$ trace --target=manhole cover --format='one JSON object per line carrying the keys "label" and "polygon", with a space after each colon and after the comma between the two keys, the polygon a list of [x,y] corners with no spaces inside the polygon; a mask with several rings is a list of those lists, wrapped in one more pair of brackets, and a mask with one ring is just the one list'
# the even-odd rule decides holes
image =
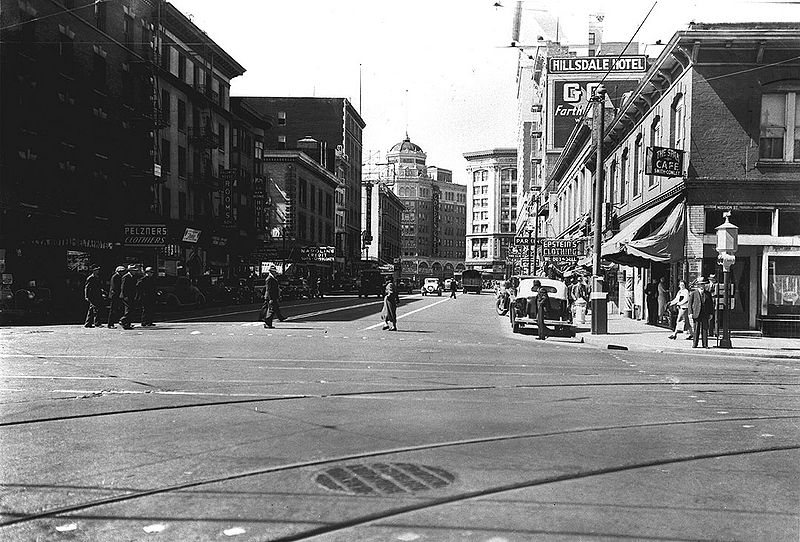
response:
{"label": "manhole cover", "polygon": [[374,463],[370,464],[360,464],[346,465],[329,468],[315,476],[316,483],[327,489],[352,494],[361,494],[388,495],[419,492],[446,487],[454,482],[455,476],[451,473],[443,469],[431,466],[406,463]]}

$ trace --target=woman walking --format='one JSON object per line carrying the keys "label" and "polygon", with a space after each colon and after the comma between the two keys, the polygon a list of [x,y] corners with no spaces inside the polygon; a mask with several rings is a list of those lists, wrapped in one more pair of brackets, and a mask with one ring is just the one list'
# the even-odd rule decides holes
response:
{"label": "woman walking", "polygon": [[396,311],[399,299],[395,286],[393,282],[388,282],[385,288],[385,292],[383,308],[381,313],[381,317],[385,323],[382,330],[397,331],[396,323],[397,319]]}
{"label": "woman walking", "polygon": [[673,334],[668,337],[671,339],[676,339],[678,333],[682,332],[686,326],[688,310],[689,294],[685,281],[681,280],[679,283],[679,289],[674,299],[669,302],[668,306],[676,305],[678,311],[676,323]]}

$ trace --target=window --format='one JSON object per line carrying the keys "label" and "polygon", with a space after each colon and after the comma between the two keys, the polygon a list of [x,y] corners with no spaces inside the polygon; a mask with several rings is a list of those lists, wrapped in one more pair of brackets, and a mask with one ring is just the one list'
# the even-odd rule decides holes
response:
{"label": "window", "polygon": [[277,136],[278,142],[278,149],[282,150],[286,149],[286,136],[284,135],[279,135]]}
{"label": "window", "polygon": [[307,182],[303,179],[299,179],[298,196],[298,201],[300,205],[305,208],[307,203]]}
{"label": "window", "polygon": [[180,146],[178,148],[178,173],[179,177],[185,178],[187,170],[187,148]]}
{"label": "window", "polygon": [[635,143],[635,148],[632,175],[632,191],[633,197],[638,197],[640,189],[639,183],[640,177],[640,164],[642,161],[642,134],[640,133],[637,137]]}
{"label": "window", "polygon": [[162,118],[165,124],[170,125],[171,99],[170,93],[166,90],[162,88],[161,95],[161,100]]}
{"label": "window", "polygon": [[187,115],[186,104],[182,99],[178,99],[177,106],[178,131],[184,132],[186,131]]}
{"label": "window", "polygon": [[186,219],[187,203],[187,197],[185,192],[179,191],[178,195],[179,211],[179,219],[184,220]]}
{"label": "window", "polygon": [[96,27],[101,31],[106,32],[107,7],[106,2],[95,2],[94,6],[95,14]]}
{"label": "window", "polygon": [[132,48],[134,40],[134,20],[131,16],[126,14],[123,18],[123,39],[124,43],[128,48]]}
{"label": "window", "polygon": [[620,205],[626,203],[627,185],[628,154],[628,148],[626,147],[622,153],[620,167],[620,180],[619,201]]}
{"label": "window", "polygon": [[[730,222],[739,227],[739,234],[767,235],[771,234],[772,219],[773,213],[771,210],[745,210],[735,209],[731,211]],[[707,208],[705,211],[705,233],[712,234],[716,234],[716,227],[720,225],[724,222],[723,213],[726,210],[720,209]]]}
{"label": "window", "polygon": [[783,91],[766,93],[762,95],[759,149],[759,158],[769,160],[781,160],[785,161],[800,160],[800,106],[797,99],[798,91]]}
{"label": "window", "polygon": [[259,140],[256,140],[254,146],[254,157],[259,160],[263,159],[263,142]]}
{"label": "window", "polygon": [[285,126],[286,124],[286,112],[278,112],[278,125],[281,126]]}
{"label": "window", "polygon": [[182,53],[178,53],[178,76],[181,81],[184,82],[186,81],[186,57]]}
{"label": "window", "polygon": [[473,172],[473,181],[474,183],[478,183],[487,182],[488,178],[488,171],[486,170],[481,170]]}
{"label": "window", "polygon": [[226,148],[226,127],[223,123],[219,123],[218,126],[219,145],[218,147],[220,151],[225,152]]}
{"label": "window", "polygon": [[769,256],[768,261],[768,314],[800,314],[800,257],[794,256]]}
{"label": "window", "polygon": [[93,71],[92,73],[94,88],[102,90],[106,88],[106,60],[103,55],[96,53],[93,56]]}
{"label": "window", "polygon": [[778,236],[796,236],[800,235],[800,211],[779,210],[778,231]]}
{"label": "window", "polygon": [[[650,138],[650,149],[652,153],[655,146],[661,146],[660,120],[660,116],[656,116],[653,121],[651,125]],[[656,176],[652,174],[648,176],[648,187],[653,187],[656,183]]]}
{"label": "window", "polygon": [[684,149],[685,127],[685,112],[683,94],[678,94],[671,104],[670,127],[670,132],[669,145],[671,148]]}
{"label": "window", "polygon": [[162,171],[167,172],[171,171],[171,146],[170,141],[166,139],[161,139],[161,165]]}
{"label": "window", "polygon": [[162,196],[161,205],[162,215],[167,218],[171,218],[171,191],[168,187],[164,186],[162,189]]}
{"label": "window", "polygon": [[68,74],[72,72],[74,65],[74,35],[70,31],[69,34],[65,33],[60,33],[59,50],[59,67],[61,72]]}
{"label": "window", "polygon": [[596,43],[596,34],[593,32],[589,32],[589,45],[595,45]]}
{"label": "window", "polygon": [[165,43],[162,45],[161,58],[161,67],[166,71],[170,72],[170,64],[171,48],[169,44]]}

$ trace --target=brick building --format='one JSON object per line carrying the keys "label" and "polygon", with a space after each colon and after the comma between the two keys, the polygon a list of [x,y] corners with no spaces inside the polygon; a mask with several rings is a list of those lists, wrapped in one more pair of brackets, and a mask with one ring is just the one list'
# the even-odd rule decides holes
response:
{"label": "brick building", "polygon": [[365,123],[358,112],[346,98],[243,97],[244,101],[254,110],[272,122],[274,126],[264,143],[264,149],[285,150],[297,149],[299,141],[311,138],[317,145],[316,151],[305,148],[306,153],[341,180],[336,192],[335,211],[335,239],[337,271],[354,276],[360,259],[361,231],[362,135]]}
{"label": "brick building", "polygon": [[[633,92],[611,116],[604,141],[605,158],[603,176],[605,189],[603,260],[612,266],[605,277],[610,298],[624,314],[637,318],[646,318],[643,287],[652,278],[666,277],[673,292],[678,279],[691,280],[714,273],[721,279],[717,263],[715,228],[723,223],[722,212],[731,211],[731,222],[739,227],[739,248],[731,275],[735,290],[731,314],[732,329],[760,330],[767,335],[800,336],[800,135],[800,70],[800,32],[796,23],[743,23],[739,24],[694,24],[674,35]],[[583,212],[589,208],[595,156],[587,123],[576,128],[555,167],[547,190],[550,225],[562,239],[585,226]],[[676,166],[673,173],[657,169],[663,164],[653,158],[662,158]]]}

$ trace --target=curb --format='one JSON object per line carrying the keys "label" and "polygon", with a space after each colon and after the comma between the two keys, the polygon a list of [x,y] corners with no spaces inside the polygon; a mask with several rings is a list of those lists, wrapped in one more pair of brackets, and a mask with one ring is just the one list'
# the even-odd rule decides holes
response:
{"label": "curb", "polygon": [[600,348],[605,348],[611,350],[624,350],[641,352],[662,353],[660,352],[681,353],[691,355],[716,355],[736,357],[781,359],[794,360],[800,361],[800,354],[786,354],[775,351],[763,352],[750,352],[735,348],[731,349],[723,349],[713,348],[696,352],[692,349],[686,349],[678,348],[641,345],[637,344],[615,343],[607,342],[601,339],[585,336],[581,338],[583,343]]}

